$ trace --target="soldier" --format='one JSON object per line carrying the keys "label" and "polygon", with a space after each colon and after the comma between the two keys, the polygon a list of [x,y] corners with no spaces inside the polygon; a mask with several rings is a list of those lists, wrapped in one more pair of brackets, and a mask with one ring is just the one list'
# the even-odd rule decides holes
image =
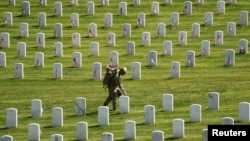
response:
{"label": "soldier", "polygon": [[118,70],[117,70],[116,66],[115,68],[113,67],[108,66],[106,69],[108,74],[109,75],[105,75],[103,83],[104,83],[104,87],[107,87],[108,89],[108,95],[103,105],[104,106],[106,106],[112,101],[113,110],[116,110],[117,101],[119,97],[119,96],[123,95],[127,95],[121,83],[121,77],[119,76],[122,76],[126,74],[127,69],[124,67]]}

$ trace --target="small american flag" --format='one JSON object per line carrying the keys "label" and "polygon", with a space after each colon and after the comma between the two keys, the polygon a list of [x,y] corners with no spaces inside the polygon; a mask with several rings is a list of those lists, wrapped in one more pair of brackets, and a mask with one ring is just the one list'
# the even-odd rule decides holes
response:
{"label": "small american flag", "polygon": [[217,34],[217,36],[216,40],[217,44],[221,44],[221,38],[219,34]]}

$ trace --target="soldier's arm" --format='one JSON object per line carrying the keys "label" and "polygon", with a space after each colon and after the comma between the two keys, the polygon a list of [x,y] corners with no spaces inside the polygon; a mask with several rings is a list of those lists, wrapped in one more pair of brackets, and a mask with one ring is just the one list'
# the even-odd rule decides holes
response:
{"label": "soldier's arm", "polygon": [[125,96],[126,95],[128,94],[126,93],[124,88],[122,84],[120,82],[118,86],[119,88]]}

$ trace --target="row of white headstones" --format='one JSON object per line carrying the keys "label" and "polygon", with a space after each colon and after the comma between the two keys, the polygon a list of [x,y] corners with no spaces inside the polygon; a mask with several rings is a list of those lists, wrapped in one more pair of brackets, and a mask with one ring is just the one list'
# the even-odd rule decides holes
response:
{"label": "row of white headstones", "polygon": [[[92,80],[102,80],[102,63],[98,62],[94,62],[92,65]],[[171,65],[170,70],[170,77],[175,78],[180,78],[181,72],[181,68],[180,70],[181,65],[179,61],[174,61],[169,65]],[[235,66],[235,51],[232,49],[227,49],[225,52],[225,61],[224,66]],[[141,62],[132,62],[131,69],[131,79],[141,79]],[[53,63],[53,79],[63,79],[63,63]],[[148,60],[147,62],[149,67],[157,67],[158,63],[158,51],[148,51]],[[24,79],[24,63],[14,63],[14,78],[19,79]],[[191,67],[195,67],[195,63],[196,63],[195,59],[196,55],[195,56],[195,51],[189,49],[186,53],[186,61],[185,66]],[[34,66],[36,67],[43,68],[45,65],[44,52],[36,52],[34,59]],[[72,66],[76,68],[82,68],[82,52],[74,52],[72,56]],[[115,51],[111,51],[108,60],[110,66],[119,66],[119,52]],[[210,41],[204,40],[201,47],[201,56],[210,56]],[[163,55],[167,55],[172,56],[172,41],[165,41],[163,48]],[[18,44],[18,49],[17,51],[18,57],[26,57],[26,45],[23,41]],[[246,54],[248,46],[248,41],[244,39],[239,41],[239,54]],[[61,42],[56,42],[54,49],[54,56],[63,56],[63,47]],[[0,52],[0,67],[5,68],[7,65],[6,52]],[[132,51],[135,55],[135,46],[134,42],[129,42],[126,49],[128,56]],[[99,48],[98,43],[94,42],[96,46],[90,46],[91,52],[99,52]]]}
{"label": "row of white headstones", "polygon": [[[113,14],[111,13],[106,13],[104,16],[104,27],[109,28],[111,28],[113,24]],[[239,25],[243,26],[247,26],[248,24],[248,11],[242,11],[241,10],[240,15]],[[57,22],[54,26],[54,37],[57,38],[61,38],[63,37],[62,24]],[[138,13],[137,16],[137,27],[145,27],[146,25],[146,17],[145,13]],[[204,16],[204,25],[211,26],[213,25],[213,12],[206,12]],[[172,12],[171,16],[170,17],[170,25],[175,26],[179,26],[179,13],[177,12]],[[72,13],[70,19],[70,25],[73,27],[79,27],[79,14],[77,13]],[[20,37],[27,37],[29,36],[28,29],[28,24],[26,23],[20,23]],[[88,29],[88,36],[91,37],[96,37],[97,35],[97,25],[94,23],[90,23]],[[41,11],[38,15],[38,26],[42,27],[46,26],[46,13]],[[5,12],[4,15],[4,24],[10,26],[13,24],[12,12]],[[236,32],[236,23],[234,22],[228,22],[228,28],[227,26],[228,35],[230,35],[235,36]],[[131,25],[127,23],[123,25],[123,36],[126,37],[130,37],[131,35]],[[166,25],[163,23],[159,23],[157,30],[157,35],[162,37],[165,36],[165,29]],[[196,23],[195,22],[192,26],[192,33],[196,33],[197,31],[197,34],[193,34],[193,36],[199,36],[200,25]]]}
{"label": "row of white headstones", "polygon": [[[15,108],[7,108],[6,111],[6,128],[18,128],[18,110]],[[185,124],[184,120],[180,118],[173,119],[173,138],[185,138]],[[250,122],[250,102],[239,102],[239,109],[238,120],[241,122]],[[98,126],[109,126],[109,107],[103,106],[98,106]],[[63,127],[63,108],[59,107],[53,107],[52,110],[52,127]],[[199,104],[192,104],[190,107],[190,122],[194,123],[198,122],[202,122],[202,106]],[[151,124],[155,124],[155,105],[144,105],[144,124],[147,125]],[[82,97],[77,97],[75,100],[75,116],[87,116],[86,103],[86,98]],[[33,99],[31,102],[31,118],[41,118],[43,113],[42,102],[40,99]],[[77,140],[88,140],[88,122],[78,122],[76,125],[77,132],[76,136]],[[136,122],[131,120],[125,120],[125,139],[136,139]],[[219,92],[210,92],[208,95],[208,110],[219,110],[220,105],[219,100]],[[163,94],[163,112],[170,112],[174,111],[174,94]],[[29,136],[29,140],[39,140],[42,132],[39,124],[35,123],[31,123],[28,128]],[[130,110],[130,101],[129,96],[121,96],[119,99],[119,114],[129,114]],[[159,130],[154,130],[152,133],[152,139],[160,140],[164,140],[164,132]],[[230,117],[225,117],[221,119],[223,125],[234,125],[234,118]],[[113,140],[113,133],[104,132],[102,136],[102,140]],[[206,128],[202,130],[202,140],[207,141],[207,130]],[[55,140],[55,138],[62,140],[64,135],[57,134],[52,134],[52,140]],[[0,138],[12,138],[12,136],[7,135]]]}
{"label": "row of white headstones", "polygon": [[[145,13],[138,13],[137,20],[137,26],[140,27],[145,27],[146,20],[145,17]],[[77,13],[72,13],[70,21],[72,22],[70,23],[72,27],[78,27],[79,25],[79,14]],[[113,14],[111,13],[106,13],[105,16],[104,26],[107,27],[112,27],[113,18]],[[248,11],[242,11],[240,14],[240,25],[248,25]],[[30,14],[30,6],[29,1],[23,1],[22,8],[24,12],[22,12],[23,16],[29,16]],[[38,25],[41,26],[46,26],[46,13],[42,12],[41,11],[38,15]],[[205,15],[204,24],[207,25],[212,25],[213,23],[213,13],[208,11]],[[178,26],[179,24],[179,13],[177,12],[173,12],[171,18],[171,25]],[[4,23],[7,25],[12,25],[13,23],[12,17],[12,13],[10,12],[6,12],[4,16]],[[222,14],[226,13],[225,12],[225,2],[223,1],[217,1],[217,9],[218,9],[217,13]],[[55,2],[55,16],[62,16],[62,2]],[[189,14],[191,14],[190,11],[192,12],[192,2],[188,1],[185,1],[184,4],[184,13]],[[159,14],[159,2],[152,2],[152,14]],[[97,36],[96,28],[95,24],[91,25],[90,23],[89,31],[89,35],[94,37]],[[58,38],[62,37],[62,33],[61,24],[59,23],[55,25],[55,28],[58,28],[58,31],[55,31],[55,37],[59,37]],[[28,36],[27,24],[24,24],[22,28],[22,25],[20,29],[21,36],[26,37]],[[120,8],[118,9],[123,9],[126,11],[124,12],[120,12],[120,14],[123,13],[127,13],[127,3],[125,2],[120,2],[119,6]],[[91,15],[95,14],[93,12],[94,6],[95,8],[94,2],[88,2],[87,6],[89,10],[87,11],[92,11]],[[130,28],[128,24],[128,27],[124,26],[124,31],[130,33]],[[164,36],[164,29],[161,29],[162,33],[159,32],[159,36]],[[229,28],[229,30],[235,28],[234,25],[232,25],[232,28]],[[159,27],[158,29],[164,28],[165,26],[161,26],[161,28]],[[200,28],[198,27],[193,27],[198,29]],[[220,12],[222,8],[223,10],[224,11]],[[153,12],[156,10],[157,8],[157,12]],[[130,34],[129,34],[125,36],[130,36]],[[189,11],[188,13],[186,12],[185,11]],[[229,23],[231,24],[235,24],[233,23]],[[234,35],[233,33],[230,34]],[[200,2],[203,3],[203,1]],[[61,12],[56,12],[59,11]],[[193,25],[196,26],[198,25]]]}
{"label": "row of white headstones", "polygon": [[[5,48],[9,48],[10,46],[10,34],[6,32],[2,32],[0,35],[0,47]],[[35,33],[36,37],[36,47],[44,47],[46,46],[45,33],[41,32]],[[178,34],[178,45],[184,46],[187,45],[188,41],[188,36],[187,31],[179,31]],[[151,44],[151,32],[142,32],[141,41],[141,45],[144,46],[150,46]],[[216,30],[214,33],[214,44],[217,45],[223,45],[223,40],[224,32],[220,30]],[[110,32],[106,34],[106,45],[109,46],[116,46],[116,33]],[[56,23],[54,26],[54,38],[63,38],[63,25],[60,23]],[[227,31],[226,31],[228,36],[236,36],[237,24],[234,22],[228,22],[227,27]],[[20,26],[20,37],[23,38],[28,38],[29,36],[29,32],[28,23],[21,23]],[[72,33],[72,47],[80,47],[81,45],[81,34],[79,33]],[[164,23],[158,23],[157,30],[156,32],[158,37],[165,37],[166,35],[166,24]],[[191,27],[191,37],[200,37],[200,24],[198,23],[193,23]],[[97,24],[93,23],[90,23],[88,29],[88,37],[97,37]],[[124,25],[123,23],[122,33],[122,37],[131,37],[131,24],[127,23],[125,23]],[[249,12],[243,11],[247,14]]]}
{"label": "row of white headstones", "polygon": [[[28,1],[23,1],[22,4],[22,15],[25,16],[30,16],[30,2]],[[184,4],[183,13],[187,15],[191,15],[192,13],[192,1],[184,1]],[[54,7],[55,15],[57,16],[61,16],[63,15],[62,8],[62,2],[56,2],[54,3]],[[159,8],[160,3],[155,1],[151,3],[151,14],[154,15],[159,15]],[[224,14],[225,12],[225,1],[221,0],[219,1],[217,1],[217,6],[216,4],[218,14]],[[89,15],[94,15],[95,13],[95,3],[93,2],[87,2],[87,7],[86,14]],[[119,2],[119,15],[127,15],[127,2]],[[39,0],[39,2],[38,4],[42,6],[46,6],[47,5],[47,1],[45,0]],[[109,0],[102,0],[100,5],[107,6],[109,5]],[[141,2],[139,1],[141,0],[133,0],[132,2],[134,6],[139,6]],[[73,6],[77,6],[78,5],[78,1],[77,0],[76,1],[72,1],[69,3]],[[163,4],[170,5],[172,4],[172,0],[165,0]],[[196,3],[196,4],[200,5],[204,5],[204,0],[197,0]],[[9,0],[8,3],[8,5],[15,5],[15,0]],[[229,0],[229,4],[236,4],[237,2],[237,0]]]}
{"label": "row of white headstones", "polygon": [[[38,0],[38,5],[43,6],[47,6],[47,0]],[[141,2],[141,0],[132,0],[132,5],[135,6],[140,6]],[[10,6],[15,6],[16,4],[16,0],[7,0],[7,4]],[[100,4],[104,6],[109,6],[109,0],[100,0]],[[70,2],[69,4],[72,6],[78,6],[78,0],[69,0]],[[203,0],[196,0],[195,4],[200,5],[204,5],[205,3],[205,1]],[[163,0],[163,1],[165,5],[169,5],[173,4],[172,0]],[[237,0],[228,0],[228,3],[231,4],[237,4]],[[26,3],[30,4],[29,3],[28,1],[24,1],[25,5]],[[151,4],[156,3],[156,6],[158,2],[151,2],[153,3]],[[185,2],[189,3],[192,1],[187,1]],[[90,3],[94,3],[92,2],[87,2]],[[120,2],[123,3],[127,3],[125,2]]]}

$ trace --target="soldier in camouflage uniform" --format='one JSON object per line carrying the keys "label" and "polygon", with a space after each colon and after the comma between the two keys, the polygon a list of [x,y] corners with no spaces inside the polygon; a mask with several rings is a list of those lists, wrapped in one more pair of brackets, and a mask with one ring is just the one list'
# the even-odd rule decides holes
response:
{"label": "soldier in camouflage uniform", "polygon": [[[123,95],[127,95],[121,83],[121,77],[119,76],[125,75],[127,70],[125,67],[123,68],[122,68],[118,70],[116,70],[117,72],[115,75],[115,79],[114,79],[111,81],[110,81],[106,84],[108,89],[108,94],[109,94],[106,99],[103,105],[104,106],[106,106],[112,101],[113,110],[116,110],[116,107],[119,96]],[[111,68],[107,68],[107,72],[109,69]]]}

